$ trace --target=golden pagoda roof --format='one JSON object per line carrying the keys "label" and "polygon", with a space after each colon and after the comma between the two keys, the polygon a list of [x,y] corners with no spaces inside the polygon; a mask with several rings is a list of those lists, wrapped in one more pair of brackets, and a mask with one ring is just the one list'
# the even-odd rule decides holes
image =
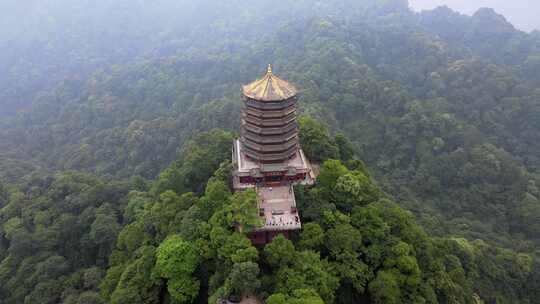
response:
{"label": "golden pagoda roof", "polygon": [[246,97],[257,100],[262,101],[279,101],[289,99],[297,94],[297,90],[293,85],[286,81],[276,76],[272,73],[272,69],[271,65],[268,65],[268,69],[266,73],[262,78],[251,83],[247,85],[243,86],[243,93]]}

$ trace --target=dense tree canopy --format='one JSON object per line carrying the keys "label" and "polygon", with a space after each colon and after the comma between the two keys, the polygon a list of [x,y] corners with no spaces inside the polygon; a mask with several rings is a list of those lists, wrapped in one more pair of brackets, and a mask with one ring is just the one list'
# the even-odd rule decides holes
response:
{"label": "dense tree canopy", "polygon": [[[492,9],[482,9],[472,16],[461,15],[445,7],[414,14],[404,0],[288,0],[224,1],[205,0],[111,1],[44,0],[39,2],[9,1],[0,13],[0,153],[0,303],[202,303],[222,297],[258,296],[274,303],[539,303],[540,151],[540,34],[520,32]],[[300,87],[301,145],[319,173],[316,186],[294,188],[304,228],[289,240],[279,237],[262,249],[253,247],[245,234],[258,225],[253,192],[231,194],[229,150],[239,124],[240,86],[256,78],[270,62],[276,73]]]}
{"label": "dense tree canopy", "polygon": [[107,181],[81,173],[66,172],[50,176],[36,176],[21,188],[10,190],[5,203],[0,211],[0,260],[0,298],[7,303],[57,303],[61,301],[68,303],[82,303],[87,300],[95,299],[88,303],[103,303],[96,291],[105,269],[110,254],[115,244],[122,222],[121,210],[125,204],[125,197],[131,185],[124,183]]}

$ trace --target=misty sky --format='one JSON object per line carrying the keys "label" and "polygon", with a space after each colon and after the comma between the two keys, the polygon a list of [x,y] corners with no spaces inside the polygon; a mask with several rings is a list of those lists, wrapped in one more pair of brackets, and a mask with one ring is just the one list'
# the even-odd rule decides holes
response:
{"label": "misty sky", "polygon": [[530,31],[534,29],[540,30],[540,0],[409,0],[411,7],[416,10],[431,9],[442,5],[446,5],[453,9],[466,14],[473,14],[478,8],[485,7],[490,7],[494,9],[499,13],[503,15],[517,28],[526,31]]}

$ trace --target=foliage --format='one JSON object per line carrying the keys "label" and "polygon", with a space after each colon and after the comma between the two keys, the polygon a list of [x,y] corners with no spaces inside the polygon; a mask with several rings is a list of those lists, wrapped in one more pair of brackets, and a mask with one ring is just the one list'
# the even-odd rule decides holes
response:
{"label": "foliage", "polygon": [[[43,0],[39,4],[11,1],[0,17],[0,103],[0,303],[151,303],[206,300],[255,293],[274,303],[473,303],[535,303],[539,302],[540,150],[540,35],[520,32],[491,9],[482,9],[472,16],[459,15],[446,7],[414,14],[403,0],[285,1],[256,0],[247,7],[243,1],[186,1],[161,0],[152,2]],[[234,134],[219,129],[238,130],[241,85],[253,79],[269,61],[274,63],[275,71],[301,87],[299,124],[302,148],[320,173],[316,187],[295,187],[304,230],[289,240],[278,237],[264,248],[254,248],[245,234],[258,225],[254,192],[230,194],[230,148]],[[170,261],[187,268],[177,273],[166,267]],[[185,250],[196,262],[173,255],[178,250]],[[246,229],[234,231],[234,222]]]}
{"label": "foliage", "polygon": [[301,289],[293,291],[293,296],[286,296],[280,293],[271,295],[266,302],[268,304],[305,304],[323,304],[324,302],[317,293],[310,289]]}
{"label": "foliage", "polygon": [[331,141],[328,131],[324,126],[317,122],[312,118],[307,116],[299,117],[300,131],[302,133],[301,144],[304,151],[313,161],[318,161],[331,158],[338,158],[339,154],[339,150],[336,144]]}
{"label": "foliage", "polygon": [[226,209],[227,211],[227,218],[229,223],[238,227],[239,231],[249,232],[262,226],[262,221],[259,216],[257,200],[258,199],[257,194],[254,190],[250,189],[249,190],[238,192],[232,196]]}
{"label": "foliage", "polygon": [[[301,143],[306,153],[315,163],[328,158],[341,160],[348,169],[367,167],[386,192],[400,199],[406,208],[415,212],[425,229],[440,236],[451,234],[494,241],[500,245],[530,252],[539,243],[533,229],[539,217],[527,185],[538,183],[540,118],[538,63],[540,40],[537,35],[520,32],[490,9],[483,9],[469,18],[445,8],[419,13],[409,11],[405,1],[297,1],[287,0],[277,7],[268,0],[257,0],[248,7],[239,1],[163,1],[133,4],[133,10],[116,9],[114,4],[98,3],[91,8],[97,18],[84,19],[84,7],[61,1],[62,5],[44,0],[43,10],[30,10],[24,3],[19,10],[38,17],[29,20],[50,20],[42,14],[53,13],[56,21],[43,26],[56,35],[41,35],[33,23],[13,22],[0,33],[0,46],[8,45],[0,58],[0,64],[7,72],[0,77],[0,96],[7,113],[26,107],[19,115],[0,119],[0,175],[7,181],[17,183],[22,177],[36,171],[72,169],[120,177],[142,176],[151,179],[182,155],[201,165],[183,181],[171,178],[172,185],[157,184],[180,192],[204,190],[205,176],[212,173],[202,159],[219,159],[229,152],[229,135],[212,137],[217,147],[208,156],[188,152],[194,135],[217,127],[237,131],[240,105],[239,86],[253,79],[266,63],[273,62],[278,72],[301,87],[301,110],[309,115],[300,119]],[[83,24],[91,24],[108,34],[87,36]],[[355,151],[367,166],[352,157]],[[0,20],[9,20],[17,14],[9,14]],[[192,18],[200,10],[204,16]],[[17,54],[25,60],[12,60]]]}
{"label": "foliage", "polygon": [[167,289],[172,298],[179,303],[190,303],[198,295],[199,287],[199,281],[193,280],[191,276],[197,268],[200,261],[200,256],[198,250],[191,244],[185,241],[179,235],[174,235],[167,238],[158,248],[156,254],[156,261],[155,272],[161,277],[167,279]]}
{"label": "foliage", "polygon": [[6,198],[6,202],[0,210],[0,298],[7,303],[55,303],[63,301],[70,303],[102,303],[96,292],[122,223],[121,210],[125,205],[124,198],[130,188],[127,183],[106,181],[83,173],[65,172],[54,175],[37,176],[20,188],[14,188]]}

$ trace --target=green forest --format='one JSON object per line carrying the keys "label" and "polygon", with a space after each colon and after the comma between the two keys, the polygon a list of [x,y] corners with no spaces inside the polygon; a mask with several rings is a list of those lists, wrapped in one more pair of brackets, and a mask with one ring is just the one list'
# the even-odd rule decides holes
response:
{"label": "green forest", "polygon": [[[217,303],[217,299],[255,295],[269,304],[344,304],[469,303],[473,304],[540,303],[540,32],[525,33],[514,28],[502,15],[487,7],[468,17],[444,7],[418,13],[410,10],[407,0],[253,0],[208,0],[104,1],[62,0],[24,1],[8,0],[0,14],[0,294],[0,304]],[[270,62],[275,73],[299,87],[300,139],[303,151],[321,170],[315,185],[294,187],[303,228],[288,239],[280,236],[264,247],[254,247],[246,235],[256,224],[256,192],[232,192],[230,149],[240,130],[241,86],[261,77]],[[243,223],[246,231],[235,231],[233,223]]]}

